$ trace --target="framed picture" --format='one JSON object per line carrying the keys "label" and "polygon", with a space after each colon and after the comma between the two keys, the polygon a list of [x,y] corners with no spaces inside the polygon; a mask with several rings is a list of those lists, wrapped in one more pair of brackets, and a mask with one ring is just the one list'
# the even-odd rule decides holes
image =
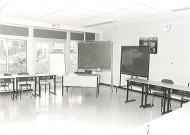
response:
{"label": "framed picture", "polygon": [[139,46],[149,46],[150,50],[150,54],[157,54],[158,42],[158,37],[141,37],[143,38],[139,38]]}

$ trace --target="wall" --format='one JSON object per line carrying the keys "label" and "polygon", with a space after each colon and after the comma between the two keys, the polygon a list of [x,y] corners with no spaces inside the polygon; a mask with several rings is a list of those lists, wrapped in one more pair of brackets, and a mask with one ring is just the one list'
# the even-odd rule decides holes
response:
{"label": "wall", "polygon": [[[190,20],[182,20],[180,21],[170,22],[157,24],[153,24],[145,26],[116,26],[111,29],[103,31],[102,36],[102,40],[109,40],[113,41],[113,84],[118,86],[119,82],[120,67],[121,45],[123,46],[134,45],[138,45],[139,39],[141,37],[151,37],[158,36],[158,54],[151,54],[150,59],[149,79],[152,80],[159,81],[163,78],[168,78],[173,79],[175,84],[183,85],[187,86],[187,83],[190,82],[190,53],[189,54],[190,46]],[[102,83],[110,84],[110,73],[108,72],[102,75],[101,80]],[[171,31],[164,31],[162,27],[166,24],[171,24]],[[125,80],[126,76],[122,76],[122,84],[125,84]]]}

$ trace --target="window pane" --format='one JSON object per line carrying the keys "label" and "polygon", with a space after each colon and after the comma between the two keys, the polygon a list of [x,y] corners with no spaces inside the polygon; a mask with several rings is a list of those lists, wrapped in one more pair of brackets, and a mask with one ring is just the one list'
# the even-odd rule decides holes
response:
{"label": "window pane", "polygon": [[0,40],[0,74],[2,74],[6,73],[6,67],[7,53],[5,44],[3,44],[3,40]]}
{"label": "window pane", "polygon": [[[48,41],[41,40],[43,41],[40,40],[36,41],[36,73],[50,73],[50,53],[64,53],[64,50],[65,40],[60,41],[59,39],[59,41],[55,40],[46,40]],[[56,61],[59,62],[59,60]]]}
{"label": "window pane", "polygon": [[24,40],[9,40],[7,41],[8,49],[8,72],[12,73],[27,72],[27,67],[26,69],[27,63],[27,54],[26,50],[27,46],[27,42]]}
{"label": "window pane", "polygon": [[36,45],[37,52],[36,53],[36,73],[49,73],[49,43],[47,42],[37,42]]}
{"label": "window pane", "polygon": [[77,71],[78,67],[77,68],[78,63],[77,65],[78,61],[78,41],[71,41],[70,50],[70,73],[73,73]]}

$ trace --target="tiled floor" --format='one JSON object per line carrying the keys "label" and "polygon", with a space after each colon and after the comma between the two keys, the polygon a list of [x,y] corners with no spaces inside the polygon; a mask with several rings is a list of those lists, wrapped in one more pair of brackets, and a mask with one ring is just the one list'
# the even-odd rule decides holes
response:
{"label": "tiled floor", "polygon": [[[100,85],[100,93],[97,99],[96,96],[96,89],[92,88],[86,88],[84,93],[82,95],[82,90],[79,88],[75,88],[75,90],[69,89],[69,93],[65,92],[63,98],[61,94],[61,89],[57,89],[57,95],[49,95],[42,90],[42,94],[41,98],[37,98],[31,97],[30,93],[25,92],[22,96],[23,99],[11,100],[10,95],[6,96],[3,94],[0,95],[0,134],[18,134],[16,135],[24,134],[39,134],[37,135],[46,134],[52,135],[59,134],[126,134],[128,130],[135,128],[144,124],[152,120],[162,116],[160,109],[160,98],[155,98],[155,106],[151,108],[144,109],[139,107],[140,104],[141,94],[136,92],[130,92],[130,99],[136,98],[135,102],[124,103],[126,96],[126,91],[122,89],[118,89],[117,94],[115,91],[115,87],[112,93],[110,86]],[[180,103],[176,101],[172,101],[172,110],[179,109]],[[149,103],[151,100],[151,95],[148,99]]]}

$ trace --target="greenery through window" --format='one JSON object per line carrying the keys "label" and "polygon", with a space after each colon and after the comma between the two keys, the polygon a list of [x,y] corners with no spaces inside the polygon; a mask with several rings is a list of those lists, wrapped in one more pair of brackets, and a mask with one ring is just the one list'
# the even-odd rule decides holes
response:
{"label": "greenery through window", "polygon": [[0,65],[1,68],[0,73],[3,74],[7,72],[12,73],[27,72],[27,41],[25,40],[1,39],[0,42],[0,60],[1,60]]}
{"label": "greenery through window", "polygon": [[[38,39],[40,40],[36,40],[36,73],[50,73],[50,66],[54,66],[52,65],[50,65],[50,53],[64,53],[65,40],[58,41],[56,40],[42,40]],[[60,60],[56,61],[59,62],[59,61]]]}

